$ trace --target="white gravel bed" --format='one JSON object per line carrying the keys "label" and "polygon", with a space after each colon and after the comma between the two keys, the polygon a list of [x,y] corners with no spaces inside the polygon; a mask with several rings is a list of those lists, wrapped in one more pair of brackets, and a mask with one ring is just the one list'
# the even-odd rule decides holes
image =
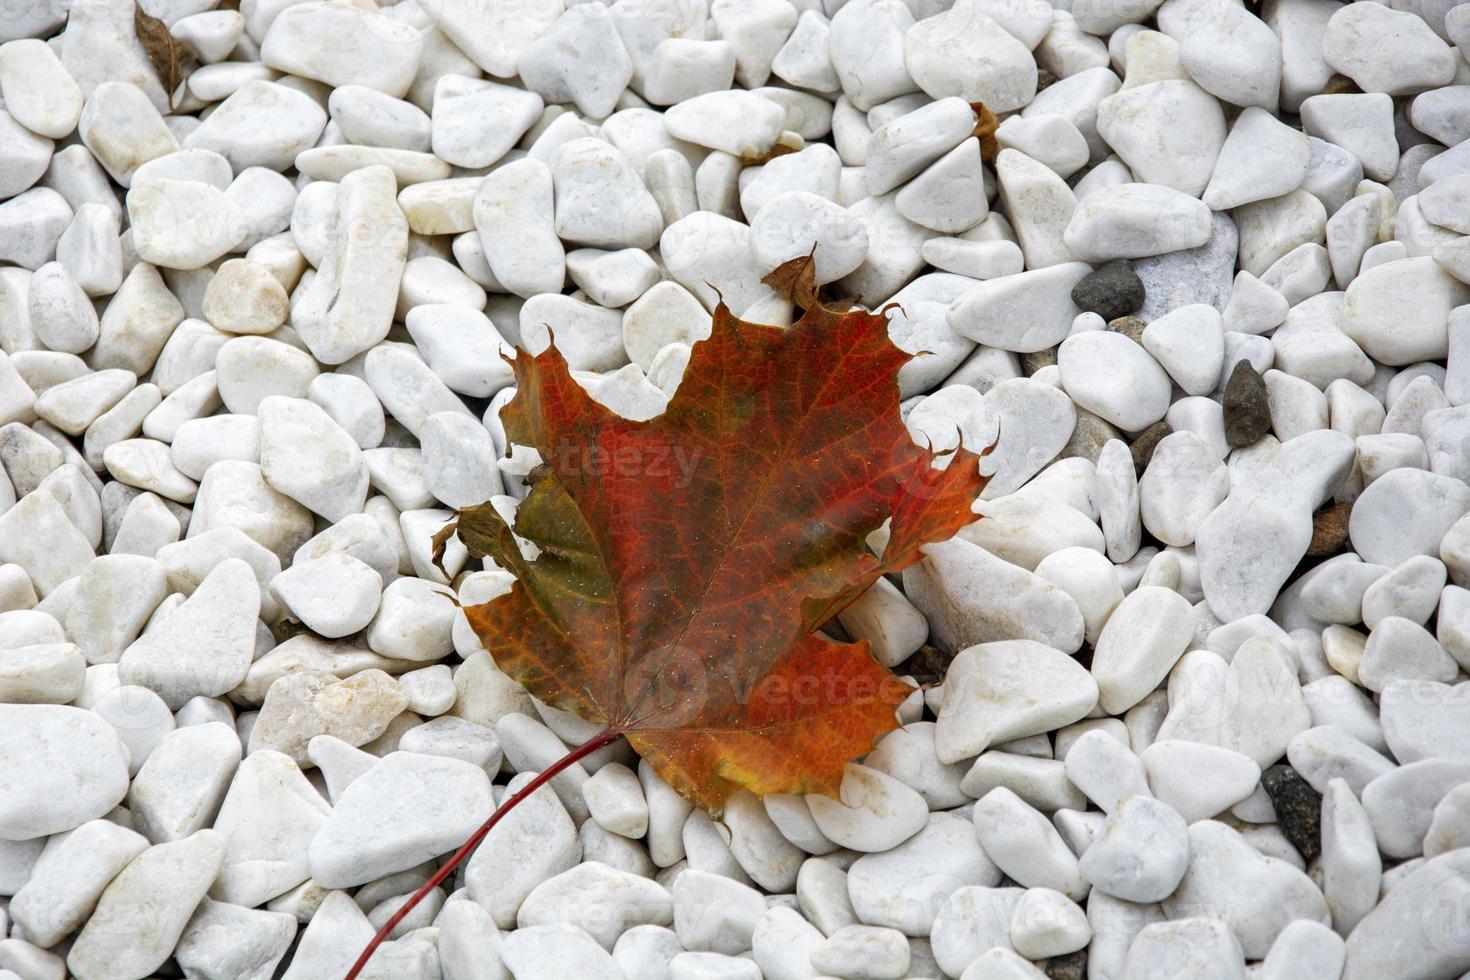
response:
{"label": "white gravel bed", "polygon": [[501,354],[556,342],[594,397],[632,419],[661,412],[719,297],[745,319],[787,325],[794,312],[760,277],[814,247],[817,281],[871,309],[897,302],[889,332],[915,358],[898,377],[909,431],[941,448],[1000,440],[979,521],[843,613],[839,629],[929,688],[844,782],[844,799],[738,796],[718,821],[689,806],[621,743],[596,752],[517,808],[461,869],[401,923],[364,975],[383,980],[901,980],[1463,980],[1470,975],[1470,6],[1449,0],[1054,0],[399,0],[142,0],[176,42],[172,93],[136,33],[133,0],[10,4],[0,21],[0,980],[340,980],[369,937],[508,794],[593,729],[532,700],[498,671],[446,594],[472,605],[501,593],[509,577],[452,547],[442,575],[429,541],[457,507],[524,494],[529,457],[498,424],[514,379]]}

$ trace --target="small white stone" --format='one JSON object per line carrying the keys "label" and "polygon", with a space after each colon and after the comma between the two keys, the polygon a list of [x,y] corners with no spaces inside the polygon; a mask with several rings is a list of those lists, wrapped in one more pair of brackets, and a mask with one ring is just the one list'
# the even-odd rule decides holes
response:
{"label": "small white stone", "polygon": [[1178,889],[1164,901],[1165,911],[1177,915],[1179,910],[1199,911],[1226,923],[1248,958],[1264,956],[1279,934],[1292,920],[1303,919],[1328,920],[1328,910],[1320,891],[1304,873],[1278,859],[1260,855],[1241,835],[1216,821],[1200,821],[1189,828],[1191,850],[1189,866]]}
{"label": "small white stone", "polygon": [[[73,973],[83,976],[114,977],[151,974],[169,958],[194,911],[219,872],[226,855],[226,840],[215,830],[203,830],[183,840],[153,846],[136,858],[103,890],[94,912],[68,952],[67,965]],[[120,950],[117,945],[118,936],[134,937]]]}
{"label": "small white stone", "polygon": [[97,899],[111,880],[130,862],[148,847],[148,841],[138,833],[100,818],[84,824],[75,830],[53,837],[54,842],[36,862],[28,880],[16,893],[9,906],[9,915],[16,925],[24,929],[29,941],[43,948],[49,948],[80,927],[93,910]]}
{"label": "small white stone", "polygon": [[1256,107],[1275,112],[1278,106],[1282,58],[1280,42],[1268,26],[1242,7],[1213,7],[1209,16],[1202,16],[1178,37],[1180,61],[1193,79],[1204,89],[1224,101],[1235,105]]}
{"label": "small white stone", "polygon": [[818,285],[836,281],[856,269],[867,255],[869,238],[867,227],[841,207],[816,195],[800,191],[794,191],[778,196],[762,207],[751,223],[750,236],[753,252],[762,269],[769,272],[785,261],[810,254],[814,256],[816,281]]}
{"label": "small white stone", "polygon": [[1394,569],[1371,580],[1362,593],[1362,620],[1371,630],[1388,616],[1399,616],[1420,624],[1425,623],[1436,607],[1447,576],[1444,563],[1430,556],[1421,555],[1410,558]]}
{"label": "small white stone", "polygon": [[[931,936],[931,948],[936,964],[950,976],[961,976],[975,963],[990,966],[985,957],[997,951],[1010,952],[1010,917],[1024,890],[1016,887],[997,888],[970,886],[958,889],[952,893],[939,909]],[[1024,980],[1034,980],[1023,975]]]}
{"label": "small white stone", "polygon": [[77,126],[82,141],[114,180],[126,187],[136,169],[144,163],[179,149],[179,145],[147,95],[137,87],[124,81],[106,81],[94,88],[87,98]]}
{"label": "small white stone", "polygon": [[1424,92],[1411,101],[1409,116],[1415,128],[1447,146],[1452,146],[1470,137],[1462,101],[1463,94],[1461,85],[1453,85]]}
{"label": "small white stone", "polygon": [[1263,768],[1281,759],[1294,736],[1312,727],[1311,715],[1296,679],[1296,666],[1290,646],[1278,638],[1263,636],[1248,640],[1234,653],[1224,687],[1223,720],[1219,739],[1223,746],[1247,755]]}
{"label": "small white stone", "polygon": [[260,43],[260,59],[269,67],[336,86],[362,83],[396,98],[405,95],[417,69],[424,43],[423,34],[405,22],[348,4],[322,0],[284,8],[275,16]]}
{"label": "small white stone", "polygon": [[1470,200],[1470,174],[1460,174],[1437,181],[1415,198],[1425,219],[1441,227],[1463,234],[1469,234],[1470,222],[1463,217],[1463,213]]}
{"label": "small white stone", "polygon": [[1437,554],[1441,539],[1470,506],[1470,494],[1459,481],[1411,467],[1398,467],[1380,476],[1365,489],[1353,511],[1349,526],[1353,549],[1366,561],[1392,566],[1417,554]]}
{"label": "small white stone", "polygon": [[[1249,473],[1231,473],[1231,493],[1201,525],[1196,541],[1203,590],[1216,616],[1226,622],[1257,612],[1264,612],[1273,602],[1311,538],[1311,512],[1333,492],[1348,471],[1353,456],[1351,440],[1340,432],[1320,430],[1304,434],[1278,446],[1265,445],[1259,468]],[[1249,510],[1251,518],[1241,516]]]}
{"label": "small white stone", "polygon": [[1051,888],[1074,900],[1084,898],[1090,886],[1078,870],[1077,859],[1044,816],[1026,804],[1010,790],[1000,787],[990,791],[974,808],[975,830],[987,855],[1011,878],[1023,886]]}
{"label": "small white stone", "polygon": [[771,69],[776,76],[794,86],[828,94],[840,91],[840,84],[828,53],[829,27],[827,19],[816,10],[802,11],[793,29],[771,62]]}
{"label": "small white stone", "polygon": [[1073,214],[1066,227],[1065,241],[1072,258],[1100,264],[1112,259],[1145,257],[1204,245],[1211,232],[1210,209],[1192,197],[1164,186],[1125,183],[1090,193]]}
{"label": "small white stone", "polygon": [[216,902],[206,898],[195,911],[180,938],[175,957],[183,969],[204,974],[255,975],[259,972],[272,971],[286,953],[299,928],[295,916],[281,912],[247,909],[240,906]]}
{"label": "small white stone", "polygon": [[[823,943],[825,936],[796,910],[780,906],[773,906],[764,913],[752,932],[752,959],[769,980],[799,980],[813,972],[809,958],[812,951]],[[624,962],[616,949],[614,955]]]}
{"label": "small white stone", "polygon": [[521,308],[520,321],[521,345],[532,355],[543,353],[553,340],[572,370],[606,372],[614,370],[625,363],[626,355],[621,336],[621,317],[618,311],[592,305],[568,296],[542,294],[528,300]]}
{"label": "small white stone", "polygon": [[1071,597],[1043,579],[993,555],[973,543],[958,539],[927,547],[925,560],[905,571],[903,581],[906,595],[929,619],[936,644],[959,651],[969,645],[1014,637],[1039,641],[1062,651],[1073,651],[1081,645],[1084,628],[1081,614]]}
{"label": "small white stone", "polygon": [[551,102],[574,102],[583,115],[599,119],[610,114],[633,74],[633,64],[615,26],[616,17],[599,5],[583,8],[573,7],[560,17],[543,33],[524,48],[517,59],[517,70],[526,87]]}
{"label": "small white stone", "polygon": [[1458,671],[1457,665],[1428,631],[1413,621],[1390,615],[1382,620],[1370,634],[1357,670],[1359,683],[1371,690],[1382,692],[1395,680],[1431,680],[1445,682],[1453,680]]}
{"label": "small white stone", "polygon": [[935,734],[937,755],[942,762],[956,762],[979,754],[991,745],[1056,729],[1084,717],[1096,703],[1096,683],[1069,657],[1029,639],[978,644],[960,652],[949,666]]}
{"label": "small white stone", "polygon": [[[248,258],[250,250],[262,242],[275,239],[288,229],[297,194],[295,186],[282,175],[263,167],[257,166],[245,169],[230,184],[226,190],[226,199],[237,206],[244,217],[247,229],[246,234],[236,249],[246,251]],[[282,275],[283,287],[290,278]]]}
{"label": "small white stone", "polygon": [[1143,765],[1127,746],[1103,730],[1087,730],[1066,749],[1064,763],[1068,779],[1106,813],[1113,813],[1124,797],[1150,795]]}
{"label": "small white stone", "polygon": [[1097,123],[1098,133],[1112,146],[1141,182],[1161,184],[1196,197],[1205,191],[1226,137],[1225,118],[1217,100],[1192,82],[1181,79],[1170,79],[1124,89],[1101,100],[1098,106]]}
{"label": "small white stone", "polygon": [[203,311],[207,320],[215,327],[232,333],[269,334],[284,323],[288,313],[288,297],[280,283],[265,266],[243,259],[224,262],[211,280],[205,292]]}
{"label": "small white stone", "polygon": [[863,0],[855,5],[846,5],[832,17],[828,45],[831,61],[846,96],[856,108],[864,112],[881,102],[915,91],[916,86],[906,66],[905,34],[914,23],[914,15],[908,8],[873,0]]}
{"label": "small white stone", "polygon": [[501,944],[501,957],[506,967],[518,974],[529,977],[577,976],[593,980],[618,980],[623,974],[609,953],[581,928],[565,923],[556,923],[517,929],[504,937]]}
{"label": "small white stone", "polygon": [[213,821],[241,759],[242,746],[232,725],[216,722],[186,725],[187,716],[180,712],[180,726],[163,736],[133,780],[127,800],[137,828],[155,842],[178,840],[188,836]]}
{"label": "small white stone", "polygon": [[83,108],[82,91],[48,44],[23,36],[0,47],[0,93],[4,96],[6,111],[22,126],[41,137],[60,139],[69,135],[77,123]]}
{"label": "small white stone", "polygon": [[[318,272],[294,304],[292,322],[314,356],[324,364],[339,364],[369,349],[385,337],[393,319],[407,253],[408,225],[396,200],[397,183],[392,172],[383,166],[368,166],[345,175],[337,187],[335,201],[337,220]],[[373,227],[378,233],[366,238],[351,233],[354,227]]]}
{"label": "small white stone", "polygon": [[1071,301],[1071,288],[1091,270],[1086,264],[1070,262],[1006,276],[980,283],[954,301],[949,310],[949,324],[955,332],[985,345],[1022,353],[1044,350],[1064,341],[1080,311]]}
{"label": "small white stone", "polygon": [[660,280],[660,273],[656,263],[640,248],[626,248],[613,251],[591,248],[576,249],[567,256],[568,273],[573,282],[597,304],[610,308],[626,306],[637,299]]}
{"label": "small white stone", "polygon": [[562,147],[553,169],[556,200],[556,232],[564,240],[601,248],[652,247],[663,230],[662,216],[657,204],[624,154],[600,140],[588,138],[571,141]]}
{"label": "small white stone", "polygon": [[1382,754],[1341,728],[1331,724],[1306,730],[1294,738],[1288,748],[1288,759],[1301,775],[1321,793],[1331,779],[1342,777],[1355,792],[1360,792],[1369,782],[1394,769],[1394,764]]}
{"label": "small white stone", "polygon": [[675,282],[664,281],[654,285],[624,311],[622,322],[623,345],[628,357],[640,367],[650,371],[659,352],[674,344],[689,345],[708,337],[712,323],[710,315],[690,291]]}
{"label": "small white stone", "polygon": [[72,220],[71,209],[63,197],[49,188],[39,187],[24,192],[0,205],[0,258],[26,269],[34,270],[53,258],[59,240]]}
{"label": "small white stone", "polygon": [[211,150],[194,148],[178,150],[142,164],[134,173],[133,182],[140,183],[153,178],[207,183],[221,191],[228,189],[232,176],[228,161]]}
{"label": "small white stone", "polygon": [[[544,787],[528,797],[501,821],[471,858],[466,869],[466,883],[474,899],[485,907],[500,928],[512,928],[515,924],[517,911],[525,897],[540,883],[576,865],[581,855],[576,828],[553,790]],[[514,778],[508,788],[511,793],[523,788],[531,777],[524,774]]]}
{"label": "small white stone", "polygon": [[927,104],[877,128],[868,141],[865,181],[870,194],[882,194],[906,182],[972,136],[976,118],[974,112],[962,98],[950,97]]}
{"label": "small white stone", "polygon": [[198,486],[176,468],[170,457],[169,448],[159,441],[148,439],[127,439],[113,444],[104,451],[103,460],[109,474],[123,484],[154,493],[164,498],[186,504],[194,502]]}
{"label": "small white stone", "polygon": [[672,37],[659,42],[648,66],[643,88],[645,96],[653,105],[671,105],[702,94],[729,89],[737,70],[737,51],[727,40],[710,41],[686,38]]}
{"label": "small white stone", "polygon": [[1214,391],[1223,366],[1224,352],[1224,334],[1221,314],[1212,305],[1191,303],[1150,322],[1142,334],[1142,345],[1186,392],[1192,395],[1205,395]]}
{"label": "small white stone", "polygon": [[583,787],[583,795],[592,818],[609,831],[630,838],[640,838],[647,832],[649,815],[648,805],[635,772],[620,764],[611,763],[602,767],[590,777]]}
{"label": "small white stone", "polygon": [[956,7],[920,21],[905,33],[905,62],[916,84],[935,100],[957,95],[967,102],[983,102],[995,112],[1006,112],[1024,107],[1036,93],[1037,69],[1029,49],[983,11],[981,4],[963,0]]}
{"label": "small white stone", "polygon": [[840,802],[824,796],[808,796],[807,801],[817,825],[824,835],[841,846],[866,852],[885,851],[907,840],[922,828],[928,817],[928,808],[919,794],[895,779],[874,769],[851,763],[845,767]]}
{"label": "small white stone", "polygon": [[1302,133],[1283,124],[1270,112],[1258,106],[1249,106],[1237,117],[1222,147],[1203,200],[1211,209],[1220,210],[1284,195],[1298,188],[1306,176],[1310,153],[1309,141]]}
{"label": "small white stone", "polygon": [[[533,92],[459,75],[448,74],[440,77],[434,88],[432,127],[432,144],[435,155],[457,166],[468,168],[488,167],[503,157],[540,116],[543,106],[541,98]],[[427,149],[427,147],[404,147],[410,149]]]}
{"label": "small white stone", "polygon": [[1432,822],[1434,809],[1450,790],[1466,781],[1467,764],[1464,760],[1426,759],[1393,769],[1375,778],[1362,788],[1360,797],[1382,853],[1391,858],[1412,858],[1422,853],[1423,842]]}
{"label": "small white stone", "polygon": [[1035,48],[1035,56],[1040,66],[1059,78],[1065,78],[1095,68],[1108,66],[1110,59],[1106,47],[1101,40],[1082,31],[1069,11],[1054,11],[1052,28]]}
{"label": "small white stone", "polygon": [[1128,949],[1122,976],[1147,980],[1166,977],[1181,963],[1187,963],[1192,974],[1202,980],[1242,980],[1246,976],[1241,945],[1224,922],[1217,918],[1199,916],[1147,924],[1137,933]]}
{"label": "small white stone", "polygon": [[679,139],[715,150],[720,150],[738,157],[756,157],[768,151],[776,141],[785,125],[785,111],[776,103],[755,94],[739,90],[704,93],[671,107],[663,116],[669,133]]}
{"label": "small white stone", "polygon": [[760,166],[741,171],[738,184],[740,209],[747,218],[752,218],[773,198],[789,191],[803,190],[832,201],[838,200],[843,168],[839,156],[826,144],[815,143],[797,152],[779,156]]}
{"label": "small white stone", "polygon": [[23,126],[7,112],[0,111],[0,133],[5,137],[5,151],[0,157],[0,189],[13,196],[33,186],[47,170],[53,155],[54,143],[49,139],[38,135]]}
{"label": "small white stone", "polygon": [[911,957],[908,940],[896,930],[862,925],[846,926],[834,933],[811,953],[812,966],[824,974],[847,976],[859,974],[879,980],[896,980],[906,975]]}
{"label": "small white stone", "polygon": [[954,234],[971,228],[983,221],[989,211],[985,187],[985,179],[978,138],[971,137],[938,159],[900,189],[894,202],[900,214],[914,222],[935,231]]}
{"label": "small white stone", "polygon": [[540,884],[526,897],[517,914],[517,927],[523,929],[563,922],[585,930],[606,949],[611,950],[619,936],[628,929],[642,925],[672,926],[674,922],[673,898],[665,888],[646,878],[613,869],[589,860]]}
{"label": "small white stone", "polygon": [[447,655],[452,645],[449,633],[455,611],[442,588],[423,580],[400,577],[385,588],[379,610],[368,630],[367,639],[370,648],[384,656],[419,661],[437,660]]}
{"label": "small white stone", "polygon": [[1322,56],[1328,65],[1350,78],[1365,91],[1400,95],[1448,84],[1455,76],[1454,56],[1448,45],[1416,14],[1382,7],[1367,9],[1358,4],[1350,4],[1336,11],[1328,22],[1322,41]]}
{"label": "small white stone", "polygon": [[1100,635],[1092,669],[1099,686],[1101,702],[1106,710],[1116,714],[1133,705],[1154,688],[1183,653],[1194,633],[1195,610],[1175,592],[1157,587],[1142,587],[1128,595],[1109,618]]}
{"label": "small white stone", "polygon": [[303,398],[268,396],[259,402],[261,468],[266,481],[274,488],[330,520],[337,520],[361,510],[367,494],[368,472],[357,443],[316,404]]}
{"label": "small white stone", "polygon": [[110,724],[100,717],[76,708],[54,705],[0,705],[7,732],[15,733],[6,745],[4,764],[18,789],[10,801],[11,805],[0,809],[0,829],[7,840],[25,840],[72,829],[109,811],[126,793],[127,764],[125,747]]}
{"label": "small white stone", "polygon": [[271,81],[256,80],[248,82],[222,101],[184,141],[187,147],[213,150],[226,158],[237,173],[258,165],[279,172],[291,166],[297,154],[313,146],[323,131],[328,119],[326,111],[312,97],[297,89]]}
{"label": "small white stone", "polygon": [[1301,111],[1304,128],[1309,135],[1322,139],[1347,151],[1362,164],[1363,170],[1371,179],[1386,180],[1392,177],[1399,161],[1399,147],[1394,131],[1392,99],[1382,94],[1327,94],[1314,96],[1302,102]]}
{"label": "small white stone", "polygon": [[1091,930],[1083,910],[1074,902],[1054,890],[1046,888],[1033,888],[1027,890],[1017,902],[1011,918],[1011,941],[1017,953],[1029,959],[1039,959],[1065,955],[1084,947],[1091,938]]}
{"label": "small white stone", "polygon": [[725,877],[690,868],[678,875],[673,884],[674,912],[674,930],[686,950],[714,952],[735,955],[750,949],[752,934],[766,911],[765,898],[756,890]]}
{"label": "small white stone", "polygon": [[119,369],[105,369],[54,385],[46,389],[35,401],[35,413],[67,434],[75,436],[83,433],[100,417],[120,402],[136,384],[136,377],[132,372]]}
{"label": "small white stone", "polygon": [[1162,418],[1169,407],[1171,387],[1168,375],[1144,349],[1122,334],[1109,331],[1089,331],[1066,338],[1057,352],[1063,387],[1078,405],[1127,431],[1140,431]]}
{"label": "small white stone", "polygon": [[228,559],[217,566],[182,605],[129,646],[118,663],[123,683],[135,683],[158,692],[174,710],[196,695],[215,696],[226,693],[242,681],[253,656],[256,618],[260,602],[260,590],[252,569],[239,559]]}
{"label": "small white stone", "polygon": [[659,239],[659,250],[670,277],[698,298],[707,310],[712,310],[721,298],[735,316],[740,316],[755,303],[772,296],[770,289],[760,282],[761,272],[752,252],[748,227],[722,215],[704,211],[698,211],[670,225]]}
{"label": "small white stone", "polygon": [[173,713],[156,694],[143,688],[125,685],[108,691],[94,702],[90,709],[107,719],[117,730],[130,754],[130,774],[136,775],[166,736],[175,729]]}
{"label": "small white stone", "polygon": [[347,636],[364,628],[376,613],[382,586],[381,575],[351,555],[336,554],[294,565],[273,579],[270,586],[272,593],[294,616],[315,633],[330,638]]}
{"label": "small white stone", "polygon": [[1122,799],[1105,824],[1101,833],[1082,855],[1079,866],[1083,875],[1097,888],[1115,897],[1137,902],[1159,901],[1174,892],[1188,865],[1189,847],[1187,827],[1183,817],[1171,807],[1148,796],[1133,796]]}
{"label": "small white stone", "polygon": [[1232,750],[1193,741],[1166,739],[1153,743],[1141,754],[1154,794],[1190,822],[1206,819],[1220,813],[1251,795],[1259,782],[1260,768],[1250,758]]}
{"label": "small white stone", "polygon": [[96,312],[86,294],[61,263],[52,261],[43,265],[30,277],[29,318],[37,338],[50,350],[81,354],[96,342],[100,329]]}
{"label": "small white stone", "polygon": [[[378,764],[350,784],[311,843],[309,855],[313,879],[327,888],[357,885],[397,870],[404,870],[458,845],[493,808],[488,777],[481,768],[463,761],[396,751],[384,757]],[[416,798],[454,802],[451,819],[426,823],[391,805]],[[394,821],[390,815],[401,811],[407,819]]]}
{"label": "small white stone", "polygon": [[852,864],[848,877],[848,894],[862,923],[896,929],[910,936],[928,936],[944,900],[954,889],[967,886],[992,887],[1000,882],[1001,873],[982,850],[971,822],[950,814],[936,813],[919,833],[891,851],[865,855]]}
{"label": "small white stone", "polygon": [[127,196],[127,208],[131,222],[132,242],[140,259],[167,268],[187,270],[201,268],[234,249],[245,236],[244,214],[217,188],[199,181],[150,178],[132,187]]}

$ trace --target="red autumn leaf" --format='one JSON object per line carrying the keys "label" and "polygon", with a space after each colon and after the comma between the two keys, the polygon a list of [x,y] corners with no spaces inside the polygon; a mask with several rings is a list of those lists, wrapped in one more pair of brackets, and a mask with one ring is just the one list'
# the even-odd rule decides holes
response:
{"label": "red autumn leaf", "polygon": [[[460,512],[456,531],[473,554],[490,557],[517,577],[510,593],[464,612],[498,667],[542,701],[608,727],[606,734],[577,749],[551,771],[622,735],[679,793],[715,814],[740,787],[756,793],[838,793],[844,766],[896,725],[895,708],[914,690],[874,660],[865,643],[837,643],[817,629],[881,577],[918,561],[924,544],[945,539],[975,519],[970,507],[984,487],[977,455],[961,447],[943,470],[930,450],[914,445],[900,417],[897,371],[911,356],[890,343],[884,313],[835,311],[814,303],[794,326],[785,329],[742,322],[719,306],[709,339],[695,345],[679,387],[664,413],[643,423],[626,420],[594,401],[574,379],[556,347],[514,359],[518,393],[501,412],[509,442],[535,448],[542,459],[511,527],[489,503]],[[866,539],[890,520],[882,558],[867,550]]]}

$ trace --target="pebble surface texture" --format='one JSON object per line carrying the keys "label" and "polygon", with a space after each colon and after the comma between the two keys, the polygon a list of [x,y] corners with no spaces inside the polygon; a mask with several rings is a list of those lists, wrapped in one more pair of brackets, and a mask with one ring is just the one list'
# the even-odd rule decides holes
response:
{"label": "pebble surface texture", "polygon": [[928,687],[900,709],[901,726],[848,768],[841,799],[739,795],[718,820],[692,809],[622,744],[599,750],[533,795],[399,925],[364,975],[382,980],[939,980],[1461,980],[1470,975],[1470,92],[1470,3],[1313,0],[677,0],[397,1],[141,0],[176,43],[181,74],[169,93],[135,33],[133,0],[8,5],[0,27],[0,980],[340,980],[365,943],[497,803],[595,728],[535,702],[499,672],[455,607],[503,595],[510,577],[451,546],[441,574],[430,541],[457,508],[491,499],[513,509],[536,458],[508,441],[497,417],[514,380],[501,355],[555,341],[594,398],[635,420],[662,412],[720,297],[746,320],[786,325],[794,312],[760,277],[808,252],[829,295],[891,310],[891,338],[916,356],[897,377],[907,428],[939,449],[998,441],[977,522],[853,604],[832,627]]}

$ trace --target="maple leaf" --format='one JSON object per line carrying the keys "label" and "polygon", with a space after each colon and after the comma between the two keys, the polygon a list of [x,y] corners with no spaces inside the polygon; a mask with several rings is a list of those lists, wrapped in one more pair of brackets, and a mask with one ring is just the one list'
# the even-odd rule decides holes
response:
{"label": "maple leaf", "polygon": [[134,7],[134,32],[165,92],[169,108],[173,108],[175,94],[187,75],[188,49],[174,37],[165,22],[148,14],[139,4]]}
{"label": "maple leaf", "polygon": [[977,116],[977,122],[973,133],[980,141],[982,159],[986,161],[993,161],[999,152],[999,148],[995,133],[999,125],[998,119],[994,112],[982,102],[975,102],[970,104]]}
{"label": "maple leaf", "polygon": [[[932,450],[914,444],[900,417],[897,371],[911,356],[890,342],[884,312],[837,311],[813,302],[793,327],[781,328],[742,322],[720,304],[708,339],[695,344],[680,385],[662,414],[642,423],[624,419],[598,403],[575,381],[556,347],[513,359],[518,392],[500,413],[509,443],[534,448],[542,458],[511,524],[489,503],[465,509],[436,543],[456,532],[472,554],[490,558],[516,576],[509,593],[463,611],[498,667],[543,702],[608,727],[510,799],[460,852],[471,848],[502,813],[570,763],[622,736],[677,792],[716,815],[733,792],[838,794],[844,766],[897,726],[895,709],[914,689],[874,660],[865,642],[842,644],[818,629],[882,576],[919,561],[925,544],[945,539],[976,519],[970,508],[985,486],[978,455],[960,447],[942,470]],[[887,522],[888,537],[881,558],[868,551],[866,539]]]}

